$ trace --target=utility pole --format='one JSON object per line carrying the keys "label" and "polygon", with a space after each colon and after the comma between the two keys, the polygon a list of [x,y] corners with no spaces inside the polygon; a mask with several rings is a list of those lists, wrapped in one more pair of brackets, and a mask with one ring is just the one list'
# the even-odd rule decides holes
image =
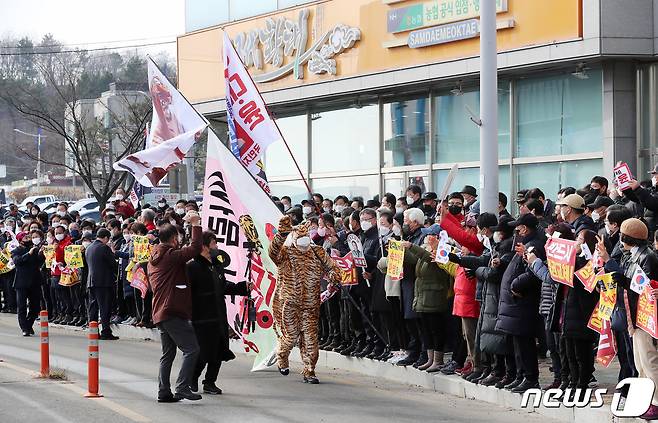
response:
{"label": "utility pole", "polygon": [[41,170],[41,142],[42,138],[46,138],[47,137],[42,135],[42,129],[39,127],[36,134],[28,133],[16,128],[13,129],[16,132],[28,136],[37,138],[37,167],[36,169],[37,189],[40,188]]}
{"label": "utility pole", "polygon": [[496,0],[480,0],[480,60],[481,64],[480,79],[480,184],[480,196],[481,202],[480,211],[498,214],[498,131],[497,122],[498,118],[497,101],[497,60],[496,25]]}

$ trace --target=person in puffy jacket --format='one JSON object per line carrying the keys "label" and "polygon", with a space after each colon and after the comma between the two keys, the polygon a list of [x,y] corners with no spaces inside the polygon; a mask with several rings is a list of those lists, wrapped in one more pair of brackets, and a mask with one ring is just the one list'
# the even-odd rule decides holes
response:
{"label": "person in puffy jacket", "polygon": [[511,223],[516,232],[514,241],[516,254],[507,267],[502,277],[498,315],[496,329],[510,336],[513,345],[517,369],[517,379],[504,387],[516,393],[522,393],[531,388],[539,388],[538,376],[539,376],[536,338],[541,328],[541,323],[539,317],[539,303],[541,287],[541,282],[529,269],[523,257],[527,251],[533,252],[541,259],[545,258],[544,247],[546,239],[543,233],[537,230],[539,220],[533,215],[528,213],[520,216],[516,221]]}

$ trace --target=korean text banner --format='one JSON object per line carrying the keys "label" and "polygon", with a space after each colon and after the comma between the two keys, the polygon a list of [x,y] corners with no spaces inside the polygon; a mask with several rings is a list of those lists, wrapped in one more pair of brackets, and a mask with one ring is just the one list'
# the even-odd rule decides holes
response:
{"label": "korean text banner", "polygon": [[261,370],[273,364],[276,344],[271,305],[276,285],[276,275],[277,269],[267,253],[271,238],[282,214],[249,173],[223,145],[213,132],[209,130],[206,171],[204,181],[203,226],[217,234],[218,248],[225,252],[226,279],[231,282],[239,282],[247,280],[249,247],[253,247],[251,266],[251,279],[255,287],[251,297],[255,300],[257,318],[256,331],[250,332],[246,324],[245,297],[235,297],[234,303],[229,296],[226,301],[229,324],[242,338],[246,352],[256,352],[256,358],[252,370]]}
{"label": "korean text banner", "polygon": [[269,187],[267,183],[261,160],[264,152],[270,144],[282,138],[274,122],[269,115],[265,105],[255,85],[241,61],[226,32],[224,32],[224,73],[226,97],[227,120],[229,131],[230,143],[233,153],[239,160],[252,174],[265,191],[269,193]]}
{"label": "korean text banner", "polygon": [[399,280],[403,278],[403,273],[404,249],[401,242],[391,239],[389,242],[389,250],[388,260],[387,275],[391,277],[392,280]]}
{"label": "korean text banner", "polygon": [[559,238],[549,238],[546,244],[546,253],[548,266],[551,277],[554,281],[562,283],[573,288],[573,280],[576,256],[576,241],[572,241]]}

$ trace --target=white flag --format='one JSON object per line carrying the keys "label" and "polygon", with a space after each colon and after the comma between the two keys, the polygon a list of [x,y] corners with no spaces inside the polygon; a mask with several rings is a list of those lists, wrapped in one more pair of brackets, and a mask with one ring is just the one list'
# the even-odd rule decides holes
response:
{"label": "white flag", "polygon": [[195,142],[196,136],[207,127],[205,122],[179,92],[158,69],[156,65],[149,58],[149,88],[153,105],[153,115],[149,131],[147,135],[146,150],[129,155],[113,164],[114,169],[121,171],[128,171],[143,185],[149,187],[157,186],[167,173],[183,160],[186,154]]}
{"label": "white flag", "polygon": [[650,280],[639,265],[636,265],[636,268],[632,276],[630,285],[630,289],[641,295],[645,288],[650,285]]}
{"label": "white flag", "polygon": [[235,50],[227,33],[224,31],[224,74],[226,89],[226,103],[231,151],[252,174],[264,189],[269,192],[261,160],[264,153],[269,145],[281,139],[281,136],[274,122],[270,117],[261,96]]}
{"label": "white flag", "polygon": [[147,133],[146,148],[150,148],[190,131],[199,131],[199,128],[205,128],[206,123],[190,105],[183,96],[168,80],[160,71],[153,61],[149,57],[148,64],[148,83],[153,106],[152,118],[150,128]]}

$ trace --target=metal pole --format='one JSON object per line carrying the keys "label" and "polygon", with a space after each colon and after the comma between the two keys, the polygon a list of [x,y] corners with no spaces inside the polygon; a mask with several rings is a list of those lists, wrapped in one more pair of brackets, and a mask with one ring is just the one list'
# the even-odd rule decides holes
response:
{"label": "metal pole", "polygon": [[41,170],[41,128],[38,128],[37,135],[37,161],[38,159],[37,166],[37,188],[40,188]]}
{"label": "metal pole", "polygon": [[497,215],[498,201],[498,144],[497,135],[498,131],[497,124],[497,63],[496,30],[496,0],[481,0],[480,5],[480,57],[481,61],[480,82],[480,118],[482,123],[480,127],[480,194],[481,204],[480,211],[493,213]]}

